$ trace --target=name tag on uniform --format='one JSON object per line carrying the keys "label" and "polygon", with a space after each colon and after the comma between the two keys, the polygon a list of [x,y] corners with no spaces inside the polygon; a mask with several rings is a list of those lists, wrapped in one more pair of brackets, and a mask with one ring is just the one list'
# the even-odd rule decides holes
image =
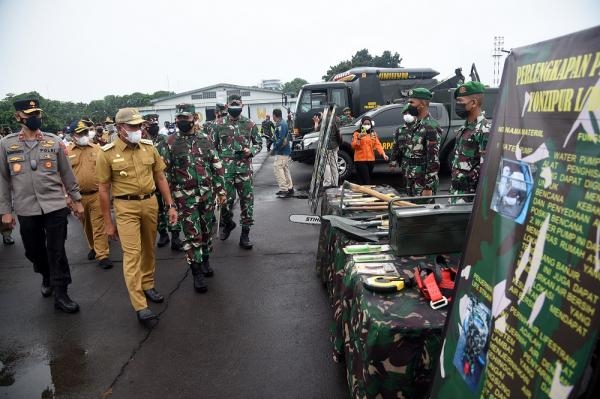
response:
{"label": "name tag on uniform", "polygon": [[111,161],[114,163],[118,162],[122,162],[126,159],[122,158],[116,158]]}
{"label": "name tag on uniform", "polygon": [[67,157],[72,158],[73,158],[77,156],[78,155],[70,155]]}

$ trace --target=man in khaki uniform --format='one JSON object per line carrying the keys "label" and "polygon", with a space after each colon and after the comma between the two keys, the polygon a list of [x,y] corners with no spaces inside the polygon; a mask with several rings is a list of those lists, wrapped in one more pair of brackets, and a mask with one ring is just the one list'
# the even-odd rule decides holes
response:
{"label": "man in khaki uniform", "polygon": [[104,223],[100,205],[98,190],[98,183],[96,175],[96,160],[99,152],[101,151],[99,146],[91,141],[89,134],[89,129],[84,122],[81,120],[77,122],[72,135],[73,140],[68,147],[68,157],[80,187],[80,192],[82,196],[82,204],[84,208],[84,217],[82,222],[89,249],[88,260],[97,259],[99,266],[105,269],[109,269],[113,267],[113,263],[109,258],[109,251],[108,238],[104,229]]}
{"label": "man in khaki uniform", "polygon": [[[164,173],[165,165],[150,140],[142,139],[141,126],[144,120],[136,108],[123,108],[118,111],[115,120],[119,137],[113,142],[104,146],[97,160],[96,169],[99,185],[100,201],[107,235],[112,239],[120,239],[123,252],[123,271],[131,302],[140,322],[153,325],[157,316],[148,308],[146,298],[153,302],[164,302],[164,297],[156,291],[154,279],[155,265],[155,243],[157,231],[158,202],[154,193],[157,187],[168,209],[169,222],[173,224],[177,222],[177,214]],[[112,220],[110,212],[110,191],[112,187],[113,205],[116,217],[116,228]]]}

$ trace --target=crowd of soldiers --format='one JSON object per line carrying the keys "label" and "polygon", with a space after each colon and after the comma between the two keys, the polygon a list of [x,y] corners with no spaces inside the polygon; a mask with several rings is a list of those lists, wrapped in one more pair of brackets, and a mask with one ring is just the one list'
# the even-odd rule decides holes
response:
{"label": "crowd of soldiers", "polygon": [[103,269],[111,269],[108,240],[119,240],[123,253],[123,272],[131,303],[139,321],[147,325],[156,324],[157,316],[148,306],[148,301],[159,303],[165,299],[155,288],[155,245],[164,246],[170,241],[173,249],[183,251],[192,274],[194,290],[201,293],[208,291],[205,278],[215,275],[209,261],[213,237],[220,225],[219,239],[226,240],[235,228],[233,209],[236,193],[239,198],[241,234],[239,244],[244,249],[252,249],[249,233],[254,220],[252,157],[262,150],[262,139],[255,124],[241,114],[243,104],[240,95],[231,95],[226,105],[217,108],[216,120],[201,125],[199,116],[191,104],[179,104],[176,113],[176,132],[168,136],[159,134],[158,114],[142,115],[134,108],[119,109],[113,121],[110,117],[96,130],[92,121],[84,117],[70,126],[70,143],[58,135],[42,132],[42,110],[37,99],[15,101],[15,118],[23,126],[20,132],[6,135],[0,142],[0,212],[3,230],[11,231],[15,224],[13,214],[17,215],[26,256],[33,264],[34,271],[42,275],[41,293],[45,298],[54,294],[56,308],[68,313],[78,312],[80,306],[66,294],[71,278],[65,247],[67,216],[71,213],[81,220],[89,248],[88,259],[96,259]]}

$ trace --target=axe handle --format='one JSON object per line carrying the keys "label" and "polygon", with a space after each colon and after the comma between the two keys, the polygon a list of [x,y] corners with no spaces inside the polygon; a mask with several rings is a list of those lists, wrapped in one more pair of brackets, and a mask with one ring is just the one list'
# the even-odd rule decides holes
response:
{"label": "axe handle", "polygon": [[387,210],[389,206],[385,205],[371,205],[367,206],[350,206],[342,208],[345,210],[355,211],[376,210]]}
{"label": "axe handle", "polygon": [[[346,182],[352,191],[367,194],[380,199],[384,201],[389,202],[391,198],[389,196],[367,187],[348,182]],[[398,200],[393,203],[403,206],[415,206],[416,204],[407,201],[403,201]]]}

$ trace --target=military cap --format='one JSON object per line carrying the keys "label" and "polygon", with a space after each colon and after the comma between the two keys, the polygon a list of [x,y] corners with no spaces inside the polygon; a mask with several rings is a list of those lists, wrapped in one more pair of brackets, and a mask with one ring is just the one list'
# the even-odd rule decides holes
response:
{"label": "military cap", "polygon": [[19,100],[14,102],[13,104],[15,108],[16,111],[21,111],[27,114],[37,111],[42,111],[42,110],[39,106],[39,100],[35,99],[27,99],[23,100]]}
{"label": "military cap", "polygon": [[352,110],[348,107],[345,107],[343,110],[343,112],[350,111]]}
{"label": "military cap", "polygon": [[241,96],[237,94],[231,94],[228,98],[228,102],[229,104],[233,102],[234,101],[242,101]]}
{"label": "military cap", "polygon": [[454,95],[455,98],[472,95],[475,94],[479,94],[484,93],[485,87],[481,82],[470,81],[461,85],[455,90]]}
{"label": "military cap", "polygon": [[70,128],[71,132],[78,133],[78,134],[81,133],[87,132],[89,131],[89,127],[85,122],[84,120],[79,120]]}
{"label": "military cap", "polygon": [[417,88],[409,90],[408,94],[409,98],[419,99],[424,100],[431,100],[433,96],[432,93],[428,89],[424,88]]}
{"label": "military cap", "polygon": [[221,103],[216,103],[216,104],[215,108],[220,111],[225,111],[226,109],[226,105]]}
{"label": "military cap", "polygon": [[81,121],[87,125],[89,127],[90,127],[94,126],[94,122],[89,117],[85,116],[83,117],[82,117]]}
{"label": "military cap", "polygon": [[143,116],[144,120],[152,124],[158,124],[159,116],[158,114],[147,114]]}
{"label": "military cap", "polygon": [[176,111],[175,115],[177,116],[181,115],[188,116],[193,115],[195,112],[195,106],[191,104],[182,103],[184,104],[180,104],[176,105]]}
{"label": "military cap", "polygon": [[124,123],[134,125],[143,124],[144,120],[141,116],[136,108],[123,108],[119,109],[115,117],[116,123]]}
{"label": "military cap", "polygon": [[108,117],[106,117],[105,122],[107,124],[113,124],[114,122],[114,120],[112,118]]}

